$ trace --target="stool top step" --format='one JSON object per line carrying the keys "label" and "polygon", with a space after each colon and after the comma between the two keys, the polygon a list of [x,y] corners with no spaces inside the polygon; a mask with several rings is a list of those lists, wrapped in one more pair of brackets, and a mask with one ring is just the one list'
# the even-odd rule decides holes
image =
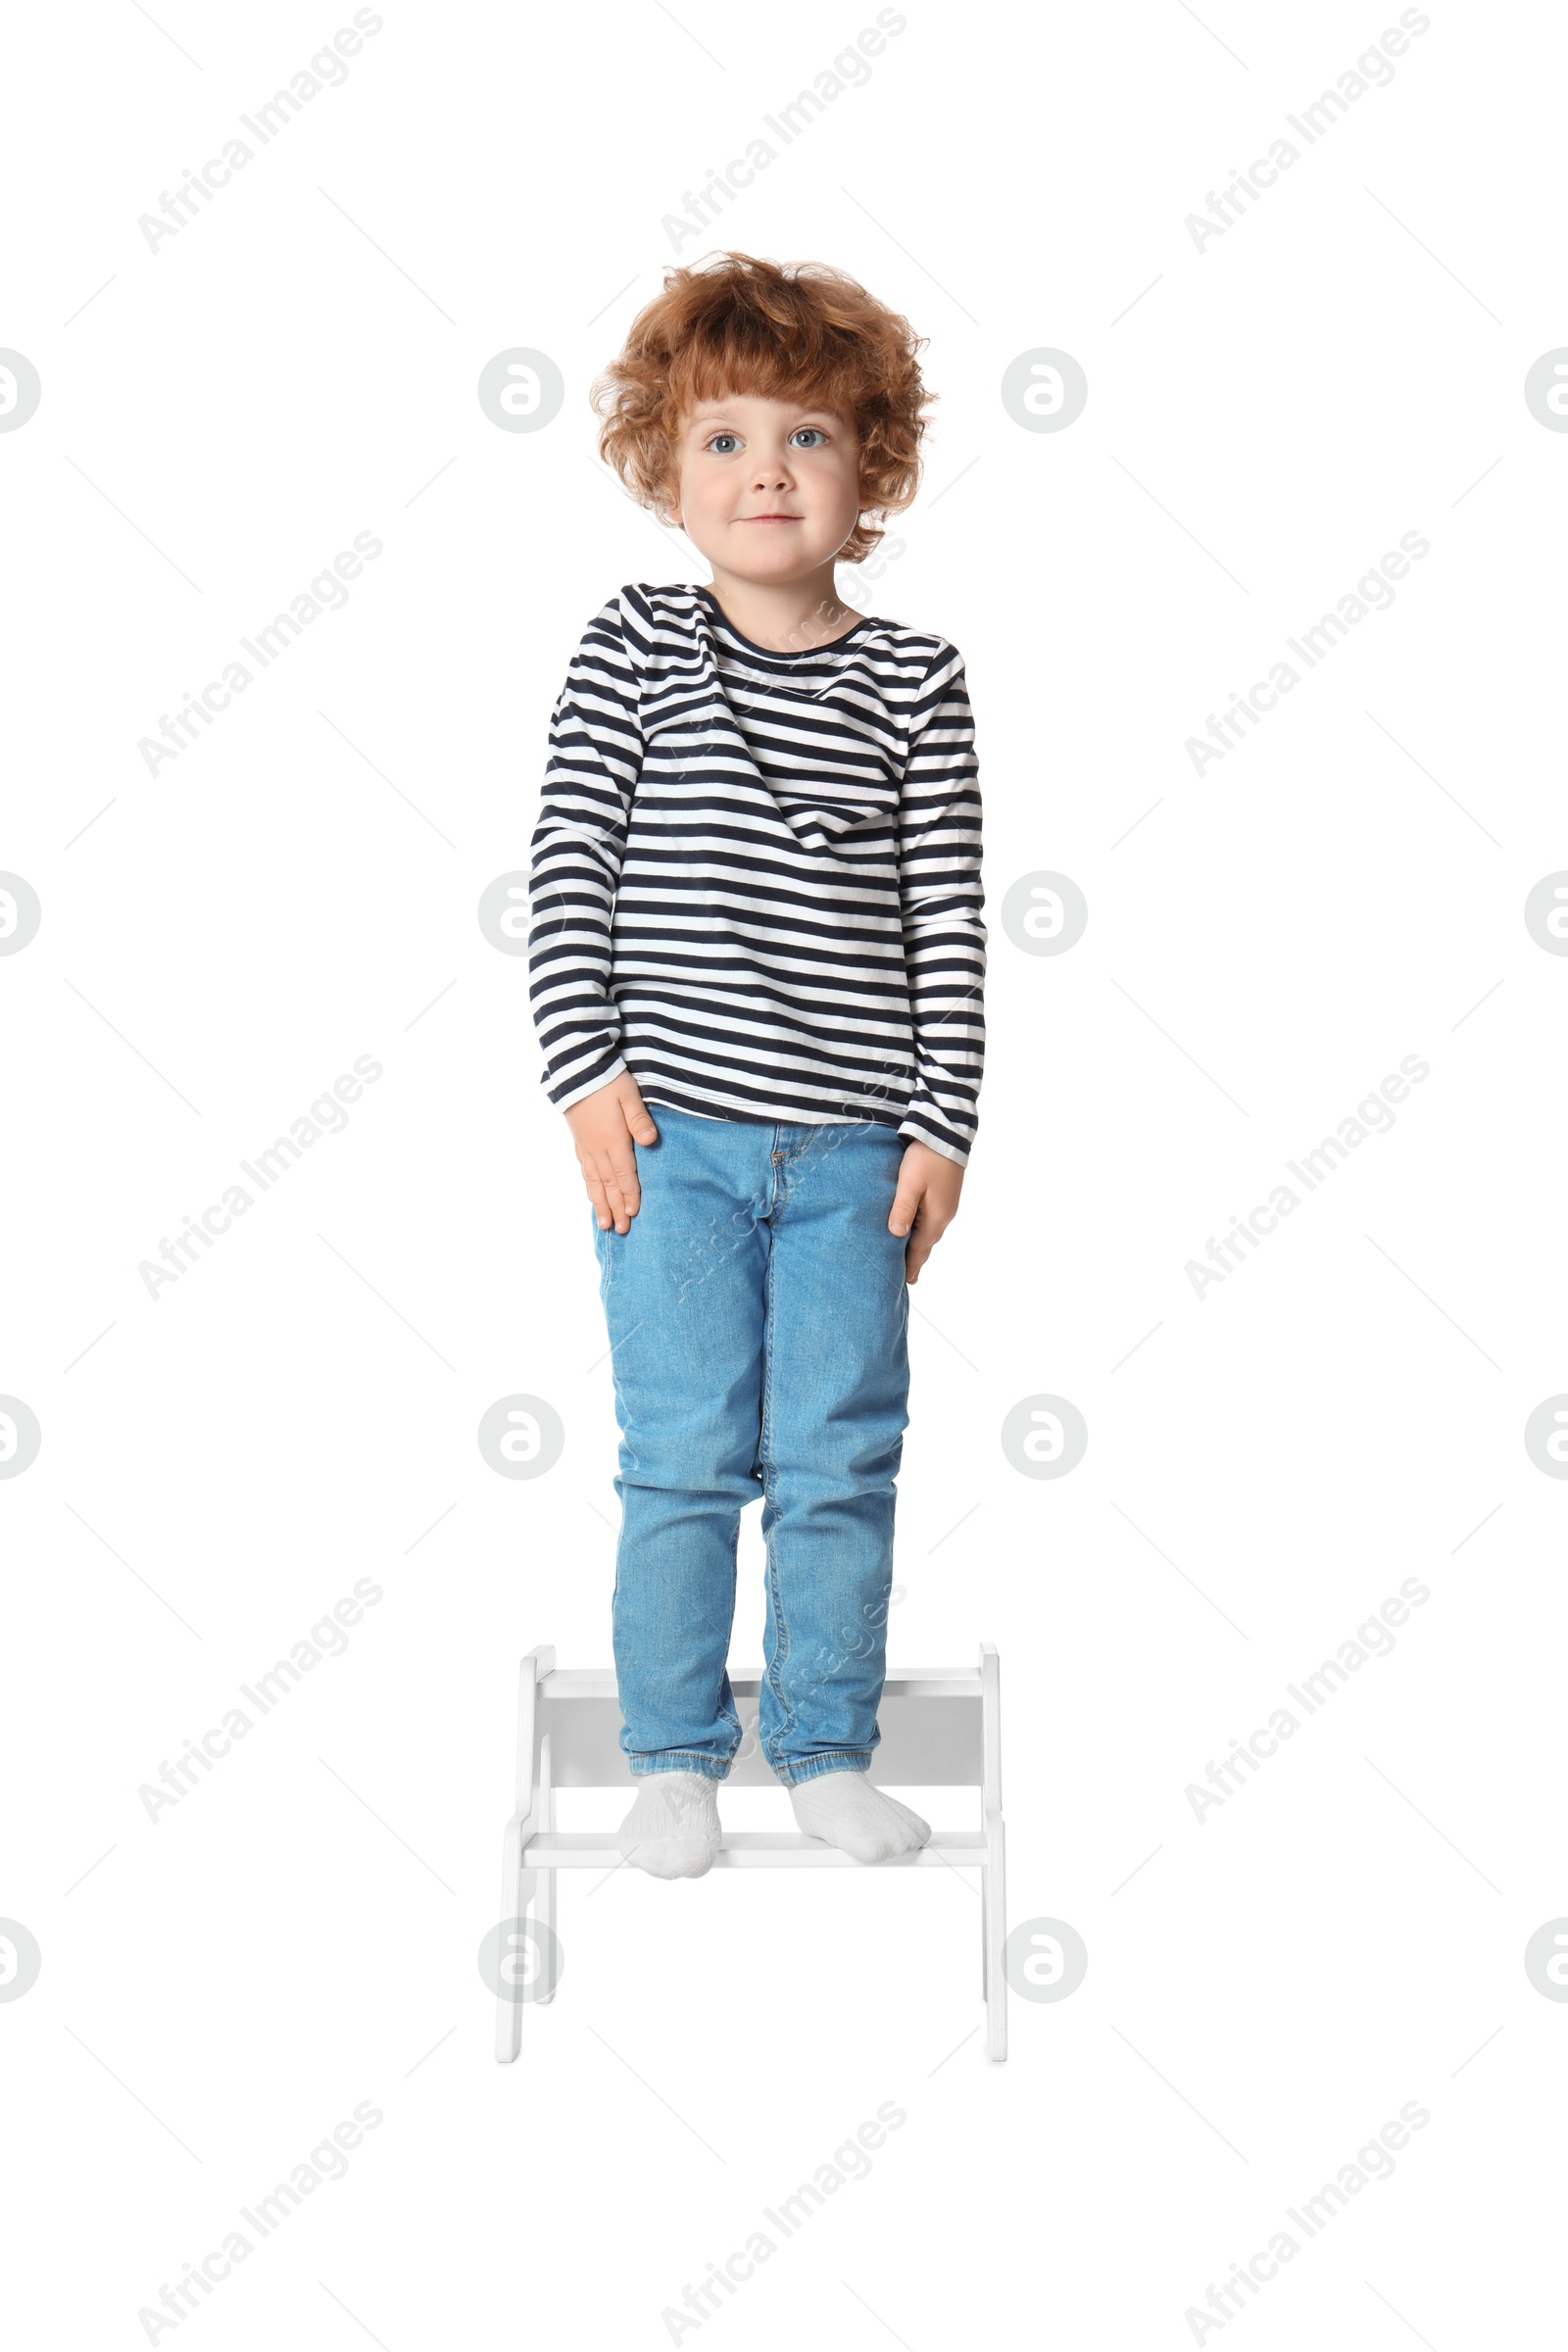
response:
{"label": "stool top step", "polygon": [[[921,1788],[965,1786],[980,1788],[987,1817],[1000,1811],[999,1660],[994,1643],[981,1642],[976,1667],[904,1668],[889,1672],[879,1700],[869,1777],[876,1786]],[[540,1643],[521,1659],[517,1787],[517,1812],[527,1814],[536,1788],[627,1787],[630,1776],[613,1667],[557,1669],[555,1646]],[[778,1785],[759,1741],[759,1701],[764,1684],[760,1670],[730,1677],[741,1732],[729,1764],[728,1779],[741,1788]]]}
{"label": "stool top step", "polygon": [[[869,1765],[870,1779],[879,1786],[980,1786],[984,1778],[983,1694],[974,1676],[965,1690],[953,1690],[948,1679],[920,1681],[890,1677],[877,1710],[878,1740]],[[557,1688],[598,1679],[580,1670],[576,1675],[551,1674],[539,1684],[534,1729],[549,1744],[551,1778],[558,1788],[628,1786],[628,1761],[620,1745],[622,1722],[612,1675],[604,1676],[608,1689]],[[733,1785],[746,1788],[779,1785],[757,1740],[757,1696],[741,1677],[732,1682],[743,1734],[727,1775]]]}

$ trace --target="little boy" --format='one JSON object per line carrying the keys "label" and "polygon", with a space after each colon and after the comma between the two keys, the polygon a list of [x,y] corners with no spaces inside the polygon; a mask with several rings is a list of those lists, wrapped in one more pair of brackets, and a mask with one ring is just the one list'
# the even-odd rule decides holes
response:
{"label": "little boy", "polygon": [[925,404],[911,328],[840,271],[729,254],[667,273],[595,395],[601,450],[641,502],[683,528],[712,568],[711,586],[623,586],[586,629],[555,711],[542,809],[532,843],[530,982],[549,1100],[565,1113],[592,1206],[619,1425],[620,1528],[612,1614],[622,1748],[640,1789],[618,1838],[628,1861],[662,1878],[701,1876],[718,1849],[715,1792],[743,1737],[728,1676],[740,1510],[761,1491],[767,1592],[758,1737],[803,1830],[872,1863],[923,1844],[929,1825],[871,1785],[907,1384],[907,1285],[955,1214],[975,1126],[983,1049],[980,802],[963,662],[947,641],[843,606],[833,576],[883,536],[861,517],[900,512],[915,495]]}

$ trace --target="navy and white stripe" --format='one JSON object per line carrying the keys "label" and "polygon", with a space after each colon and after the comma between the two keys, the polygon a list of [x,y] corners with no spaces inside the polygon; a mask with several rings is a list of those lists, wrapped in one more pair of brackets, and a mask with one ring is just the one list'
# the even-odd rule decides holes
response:
{"label": "navy and white stripe", "polygon": [[549,1099],[563,1110],[628,1069],[647,1101],[709,1116],[809,1123],[869,1118],[962,1163],[973,1141],[984,1047],[981,811],[972,722],[961,658],[944,639],[870,616],[830,645],[793,654],[764,651],[735,632],[707,588],[630,584],[610,600],[585,632],[553,715],[544,796],[531,847],[529,979]]}

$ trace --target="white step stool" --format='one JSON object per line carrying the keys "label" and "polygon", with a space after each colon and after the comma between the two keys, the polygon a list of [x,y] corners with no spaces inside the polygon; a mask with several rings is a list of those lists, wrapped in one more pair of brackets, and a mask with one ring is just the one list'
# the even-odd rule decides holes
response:
{"label": "white step stool", "polygon": [[[928,1844],[890,1862],[869,1866],[802,1832],[724,1832],[713,1868],[973,1869],[980,1873],[982,1976],[991,2061],[1006,2056],[1004,1840],[1001,1791],[998,1650],[982,1642],[976,1670],[914,1670],[889,1675],[876,1715],[881,1737],[868,1769],[872,1784],[891,1788],[978,1787],[982,1792],[982,1829],[934,1831]],[[520,1926],[531,1904],[535,1921],[554,1935],[558,1871],[615,1868],[620,1859],[616,1832],[559,1832],[555,1825],[555,1791],[566,1788],[636,1788],[618,1740],[622,1721],[613,1670],[556,1670],[554,1646],[540,1646],[521,1660],[515,1811],[505,1831],[501,1919]],[[498,2002],[496,2057],[505,2064],[518,2057],[523,2002],[553,1998],[553,1984],[532,1997],[521,1987],[507,1988],[504,1976]],[[732,1763],[724,1787],[780,1786],[754,1738]],[[760,1682],[756,1675],[731,1678],[742,1721],[754,1734]]]}

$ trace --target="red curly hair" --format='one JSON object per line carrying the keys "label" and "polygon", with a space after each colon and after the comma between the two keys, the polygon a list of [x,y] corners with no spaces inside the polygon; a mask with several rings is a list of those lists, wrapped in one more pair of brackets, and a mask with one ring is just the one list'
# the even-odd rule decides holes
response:
{"label": "red curly hair", "polygon": [[926,340],[844,271],[819,264],[781,265],[736,252],[722,252],[695,266],[666,268],[664,290],[637,314],[620,354],[592,387],[592,405],[602,420],[598,449],[640,503],[657,511],[674,502],[680,421],[698,403],[729,397],[788,397],[829,406],[855,420],[859,442],[861,516],[837,561],[859,564],[884,534],[864,514],[894,514],[909,505],[918,489],[925,408],[937,397],[922,385],[916,357]]}

